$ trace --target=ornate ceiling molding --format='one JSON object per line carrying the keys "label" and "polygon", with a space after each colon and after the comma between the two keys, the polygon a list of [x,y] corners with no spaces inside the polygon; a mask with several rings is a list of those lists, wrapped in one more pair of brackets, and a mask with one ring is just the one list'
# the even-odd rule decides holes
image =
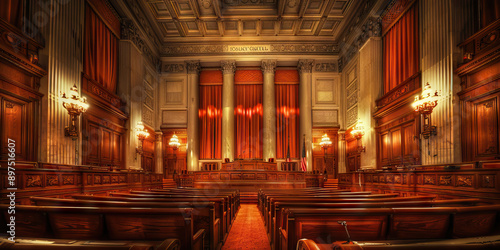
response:
{"label": "ornate ceiling molding", "polygon": [[159,67],[160,61],[157,55],[154,54],[144,41],[142,37],[139,32],[139,29],[135,26],[134,22],[128,19],[122,19],[121,32],[121,40],[128,40],[132,42],[143,54],[145,58],[149,61],[149,63],[157,68]]}
{"label": "ornate ceiling molding", "polygon": [[260,44],[232,45],[228,44],[213,43],[215,44],[171,44],[164,46],[162,56],[166,57],[179,56],[188,56],[195,55],[199,56],[212,55],[243,55],[248,54],[252,55],[259,54],[267,54],[265,55],[274,54],[298,54],[333,55],[338,55],[338,46],[333,43],[288,43],[286,44],[282,43],[268,44],[264,45]]}

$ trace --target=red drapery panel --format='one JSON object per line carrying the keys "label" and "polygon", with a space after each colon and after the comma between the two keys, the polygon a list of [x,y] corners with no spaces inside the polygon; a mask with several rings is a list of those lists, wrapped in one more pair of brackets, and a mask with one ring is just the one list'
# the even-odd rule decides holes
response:
{"label": "red drapery panel", "polygon": [[87,5],[86,7],[85,26],[85,40],[84,73],[90,78],[103,86],[112,93],[116,93],[116,88],[118,77],[118,39],[105,24],[93,10],[92,8]]}
{"label": "red drapery panel", "polygon": [[275,73],[275,81],[277,125],[277,159],[283,159],[287,158],[287,151],[289,146],[290,152],[290,158],[299,158],[299,104],[298,100],[299,78],[298,70],[277,70]]}
{"label": "red drapery panel", "polygon": [[384,62],[384,93],[388,92],[415,74],[419,71],[418,20],[418,4],[414,4],[386,33],[383,38]]}
{"label": "red drapery panel", "polygon": [[262,119],[263,113],[262,107],[263,81],[262,70],[237,70],[235,74],[236,104],[235,112],[236,128],[236,158],[245,159],[262,159],[262,131],[263,123]]}
{"label": "red drapery panel", "polygon": [[500,1],[496,0],[481,0],[480,2],[481,14],[481,27],[479,28],[483,28],[500,18]]}
{"label": "red drapery panel", "polygon": [[200,98],[199,111],[200,159],[221,159],[222,156],[221,151],[221,141],[222,105],[222,72],[218,70],[216,71],[202,71],[200,74]]}
{"label": "red drapery panel", "polygon": [[3,0],[1,1],[0,2],[0,18],[4,19],[5,20],[9,23],[13,25],[18,27],[21,25],[22,7],[22,2],[24,1],[18,0]]}

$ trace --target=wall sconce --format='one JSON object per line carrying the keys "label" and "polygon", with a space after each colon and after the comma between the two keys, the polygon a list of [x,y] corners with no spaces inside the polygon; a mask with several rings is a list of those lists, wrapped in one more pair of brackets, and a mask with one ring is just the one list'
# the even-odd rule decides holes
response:
{"label": "wall sconce", "polygon": [[65,128],[65,136],[70,137],[74,140],[78,140],[78,118],[80,114],[86,112],[89,106],[87,102],[85,97],[80,97],[76,85],[74,85],[70,90],[69,99],[64,92],[61,97],[63,107],[66,108],[70,116],[70,125]]}
{"label": "wall sconce", "polygon": [[362,121],[358,118],[358,120],[355,126],[351,132],[351,135],[357,139],[358,148],[357,149],[358,153],[365,152],[366,148],[367,147],[363,146],[362,147],[361,140],[365,133],[364,128]]}
{"label": "wall sconce", "polygon": [[438,91],[433,91],[429,83],[426,83],[422,92],[421,96],[416,96],[413,105],[415,112],[419,112],[423,117],[423,132],[420,134],[427,140],[431,135],[437,135],[436,126],[431,125],[431,114],[433,110],[437,105],[438,100],[440,95]]}
{"label": "wall sconce", "polygon": [[140,140],[140,144],[136,149],[136,153],[140,155],[144,154],[143,153],[143,149],[142,144],[143,146],[143,141],[150,135],[148,131],[145,128],[145,127],[142,122],[138,122],[135,128],[136,132],[136,137],[137,135],[139,142]]}

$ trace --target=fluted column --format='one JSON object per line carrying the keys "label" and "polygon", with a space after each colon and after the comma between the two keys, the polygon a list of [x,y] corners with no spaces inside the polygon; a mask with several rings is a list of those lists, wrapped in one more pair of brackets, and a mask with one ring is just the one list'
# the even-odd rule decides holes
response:
{"label": "fluted column", "polygon": [[312,81],[312,69],[314,60],[299,60],[298,65],[298,69],[300,74],[299,93],[299,102],[300,134],[300,157],[302,157],[302,148],[304,144],[304,138],[305,140],[305,144],[307,164],[307,171],[312,171],[312,97],[312,87],[311,89]]}
{"label": "fluted column", "polygon": [[264,161],[268,161],[269,158],[276,158],[276,112],[275,89],[274,80],[276,64],[276,60],[263,60],[262,63],[261,68],[263,72],[263,80],[264,78],[263,87],[263,157]]}
{"label": "fluted column", "polygon": [[234,77],[236,66],[235,61],[221,61],[221,66],[223,73],[223,79],[222,102],[222,159],[229,158],[231,161],[234,160],[235,130],[235,120],[234,111],[235,101],[234,97],[235,93],[234,86]]}
{"label": "fluted column", "polygon": [[199,77],[200,65],[199,61],[187,61],[188,87],[188,112],[187,135],[187,171],[195,171],[199,170],[198,161],[199,163],[199,144],[198,127],[199,91]]}
{"label": "fluted column", "polygon": [[161,135],[164,134],[160,131],[155,131],[155,173],[163,173],[163,157],[162,144],[162,140],[163,136]]}

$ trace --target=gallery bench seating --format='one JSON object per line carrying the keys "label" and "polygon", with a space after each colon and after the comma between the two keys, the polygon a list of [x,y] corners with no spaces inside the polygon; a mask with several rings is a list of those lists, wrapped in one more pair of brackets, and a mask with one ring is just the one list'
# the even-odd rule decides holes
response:
{"label": "gallery bench seating", "polygon": [[[163,241],[170,238],[179,239],[182,249],[194,249],[199,250],[203,249],[205,230],[201,229],[195,231],[193,221],[193,208],[139,208],[117,207],[81,207],[16,205],[16,234],[23,237],[69,239],[80,240],[107,240],[148,241]],[[10,216],[7,212],[8,205],[1,204],[0,208],[4,213],[4,221]]]}
{"label": "gallery bench seating", "polygon": [[369,202],[347,203],[325,203],[291,202],[277,202],[274,204],[274,208],[271,212],[270,223],[268,229],[268,236],[273,247],[279,248],[279,230],[283,227],[282,222],[287,220],[287,214],[282,212],[292,208],[382,208],[405,207],[457,207],[474,206],[481,203],[481,199],[454,199],[452,200],[422,201],[391,202]]}
{"label": "gallery bench seating", "polygon": [[193,208],[193,218],[195,230],[203,228],[206,232],[206,245],[213,249],[220,249],[223,243],[223,239],[222,237],[224,234],[221,223],[222,219],[221,209],[219,208],[220,204],[213,202],[133,202],[111,201],[99,201],[70,199],[63,199],[40,197],[31,197],[31,201],[36,205],[41,206],[61,206],[84,207],[130,207],[153,208],[175,208],[180,209],[189,208]]}
{"label": "gallery bench seating", "polygon": [[84,240],[62,239],[49,239],[27,238],[16,238],[16,243],[14,243],[5,239],[0,239],[0,249],[11,250],[30,250],[34,249],[41,250],[106,250],[162,250],[177,250],[181,249],[180,241],[177,239],[168,239],[162,242],[150,242],[146,241],[142,242],[132,241],[92,241]]}
{"label": "gallery bench seating", "polygon": [[112,193],[110,194],[112,197],[135,198],[133,199],[152,198],[159,198],[175,200],[176,199],[191,199],[194,201],[211,201],[212,198],[221,198],[225,200],[224,204],[226,204],[227,208],[226,219],[226,223],[227,229],[231,229],[230,228],[234,220],[236,215],[235,210],[235,206],[234,200],[231,199],[229,195],[204,196],[196,195],[179,195],[172,194],[174,195],[166,194],[141,194],[119,193]]}
{"label": "gallery bench seating", "polygon": [[188,198],[139,198],[123,197],[101,196],[79,195],[74,195],[72,198],[80,200],[105,201],[110,201],[133,202],[158,202],[162,203],[181,202],[212,202],[216,203],[220,210],[219,212],[215,212],[222,215],[222,219],[221,223],[222,227],[222,235],[223,242],[228,235],[230,222],[229,215],[229,210],[227,202],[224,198],[210,197],[205,197],[204,199],[192,198],[186,197]]}
{"label": "gallery bench seating", "polygon": [[473,237],[484,236],[494,234],[498,234],[500,205],[487,205],[485,206],[459,207],[435,207],[393,208],[347,208],[333,209],[311,208],[291,208],[286,210],[287,220],[283,222],[283,226],[280,230],[280,249],[294,249],[297,245],[298,240],[304,238],[310,239],[320,243],[328,244],[337,241],[348,241],[344,226],[338,223],[345,220],[352,240],[359,241],[408,240],[413,239],[422,240]]}

